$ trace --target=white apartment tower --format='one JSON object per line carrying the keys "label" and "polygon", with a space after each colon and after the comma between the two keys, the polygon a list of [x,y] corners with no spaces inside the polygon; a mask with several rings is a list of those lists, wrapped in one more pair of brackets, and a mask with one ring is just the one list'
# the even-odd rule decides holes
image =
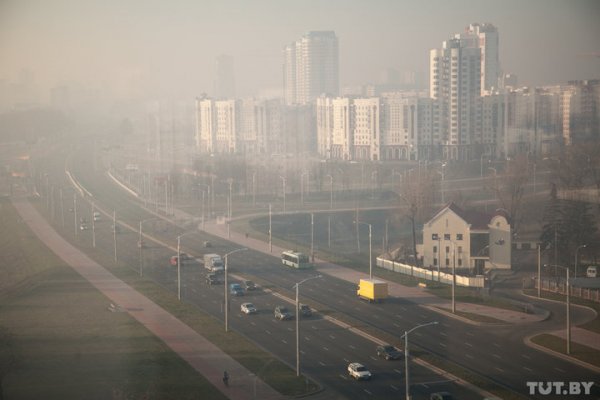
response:
{"label": "white apartment tower", "polygon": [[299,40],[288,45],[284,51],[284,83],[286,104],[290,105],[297,104],[306,104],[311,102],[321,95],[326,94],[332,96],[337,96],[339,91],[339,56],[338,39],[333,31],[314,31],[306,34]]}
{"label": "white apartment tower", "polygon": [[466,28],[465,33],[455,35],[455,38],[460,39],[464,47],[468,47],[479,48],[481,55],[481,93],[483,95],[499,87],[500,72],[499,51],[499,36],[497,28],[493,25],[489,23],[473,23]]}
{"label": "white apartment tower", "polygon": [[479,48],[467,46],[462,39],[454,38],[443,42],[442,49],[434,49],[430,51],[430,97],[436,101],[439,108],[439,127],[440,143],[442,147],[442,157],[446,159],[465,160],[471,157],[471,145],[477,142],[474,135],[478,134],[477,123],[479,115],[479,99],[481,91],[481,53]]}

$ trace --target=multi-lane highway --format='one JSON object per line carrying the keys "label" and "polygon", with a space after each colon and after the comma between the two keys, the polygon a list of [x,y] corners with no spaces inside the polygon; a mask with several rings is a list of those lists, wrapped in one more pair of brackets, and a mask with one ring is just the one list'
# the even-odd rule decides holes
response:
{"label": "multi-lane highway", "polygon": [[[528,397],[527,381],[594,381],[596,374],[583,368],[532,349],[523,344],[519,328],[490,326],[476,327],[441,315],[400,299],[391,299],[386,303],[375,305],[362,302],[355,297],[355,284],[324,276],[301,285],[301,301],[318,306],[320,312],[302,320],[300,340],[302,371],[346,398],[397,398],[404,393],[404,366],[402,362],[377,359],[375,352],[375,342],[331,322],[322,316],[333,313],[366,330],[374,328],[386,337],[396,338],[395,344],[399,344],[401,334],[414,326],[432,321],[439,321],[438,325],[424,328],[412,333],[410,343]],[[155,220],[125,193],[114,186],[95,163],[89,162],[91,156],[83,147],[70,156],[65,153],[38,163],[37,170],[48,172],[49,185],[64,186],[64,160],[68,158],[73,176],[92,193],[96,207],[107,213],[94,225],[96,248],[113,254],[115,242],[108,216],[116,209],[117,219],[124,223],[122,232],[117,235],[117,255],[120,261],[134,268],[143,267],[144,275],[173,291],[177,291],[177,271],[168,263],[178,236],[188,230]],[[276,257],[248,250],[231,256],[229,264],[233,279],[244,277],[260,282],[262,289],[244,296],[231,298],[230,328],[240,332],[291,365],[295,365],[295,326],[292,321],[275,321],[272,309],[278,304],[290,305],[270,292],[277,291],[292,299],[292,286],[303,279],[315,275],[315,271],[297,271],[284,268]],[[182,270],[182,299],[223,320],[223,285],[207,285],[204,281],[205,270],[199,265],[185,265]],[[481,397],[430,371],[411,364],[412,391],[416,398],[428,398],[428,393],[447,389],[461,399],[475,399]],[[181,242],[186,252],[199,255],[207,251],[201,244],[208,239],[215,246],[209,250],[222,254],[242,246],[214,238],[199,232],[182,237]],[[63,205],[57,200],[50,202],[56,224],[62,224],[63,210],[74,231],[76,226],[75,215],[67,210],[73,207],[73,194],[63,196]],[[371,382],[353,382],[346,373],[347,363],[356,361],[366,364],[375,375]],[[143,263],[137,246],[139,221],[148,220],[144,225],[144,232],[156,238],[159,242],[145,241],[150,245],[142,251]],[[257,315],[245,315],[238,310],[242,301],[252,301],[260,311]],[[89,222],[92,214],[89,202],[78,200],[77,215],[87,215]],[[92,243],[91,227],[77,234],[79,243]],[[170,250],[159,243],[171,245]],[[597,397],[598,386],[594,388]]]}

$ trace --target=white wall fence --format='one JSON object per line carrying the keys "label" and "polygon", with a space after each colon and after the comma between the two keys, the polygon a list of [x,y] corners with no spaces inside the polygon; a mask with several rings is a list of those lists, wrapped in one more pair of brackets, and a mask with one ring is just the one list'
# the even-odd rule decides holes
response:
{"label": "white wall fence", "polygon": [[[600,302],[600,290],[595,288],[587,288],[577,287],[571,286],[570,295],[576,297],[596,302]],[[556,279],[548,278],[542,278],[541,281],[542,285],[541,290],[552,292],[564,295],[566,294],[566,283],[564,280],[558,281]],[[535,288],[537,288],[537,278],[535,284]]]}
{"label": "white wall fence", "polygon": [[[431,269],[427,269],[400,263],[389,260],[379,257],[376,258],[376,266],[392,271],[422,279],[448,284],[452,284],[452,279],[453,275],[451,274]],[[456,285],[468,287],[484,287],[485,280],[483,275],[478,275],[473,277],[457,275],[456,276]]]}

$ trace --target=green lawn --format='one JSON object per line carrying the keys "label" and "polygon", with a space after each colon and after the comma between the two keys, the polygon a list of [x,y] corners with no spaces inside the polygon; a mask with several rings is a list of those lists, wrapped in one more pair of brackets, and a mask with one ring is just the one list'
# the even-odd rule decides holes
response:
{"label": "green lawn", "polygon": [[[600,367],[600,351],[575,342],[571,342],[571,349],[570,356],[593,365]],[[556,336],[548,334],[541,334],[532,338],[532,342],[562,354],[566,354],[566,340]]]}
{"label": "green lawn", "polygon": [[17,399],[69,399],[74,398],[97,399],[198,399],[221,399],[225,397],[146,329],[127,314],[108,311],[109,300],[48,250],[22,222],[7,199],[0,199],[0,251],[5,255],[10,254],[11,261],[0,265],[0,272],[3,276],[0,294],[0,367],[4,397]]}

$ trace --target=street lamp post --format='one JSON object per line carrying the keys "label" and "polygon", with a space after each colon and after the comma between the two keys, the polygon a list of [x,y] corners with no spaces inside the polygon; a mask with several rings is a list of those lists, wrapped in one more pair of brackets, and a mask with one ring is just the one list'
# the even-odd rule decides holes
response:
{"label": "street lamp post", "polygon": [[75,234],[77,237],[78,233],[77,214],[77,196],[75,192],[73,195],[73,200],[74,208],[73,206],[74,212],[74,220]]}
{"label": "street lamp post", "polygon": [[94,206],[94,202],[92,202],[91,205],[91,214],[92,232],[92,243],[94,249],[96,247],[95,228],[95,223]]}
{"label": "street lamp post", "polygon": [[280,176],[281,180],[282,178],[283,186],[283,211],[285,214],[286,210],[286,179],[284,176]]}
{"label": "street lamp post", "polygon": [[318,274],[317,276],[313,276],[296,283],[294,287],[296,291],[295,303],[296,313],[296,370],[297,376],[300,376],[300,362],[299,339],[299,286],[304,283],[310,280],[320,278],[323,276]]}
{"label": "street lamp post", "polygon": [[159,219],[157,218],[148,218],[150,219],[141,220],[139,223],[139,236],[138,245],[139,249],[140,269],[140,276],[143,276],[143,250],[144,246],[142,228],[143,223],[149,221]]}
{"label": "street lamp post", "polygon": [[410,392],[409,369],[409,365],[408,361],[409,357],[408,334],[420,328],[427,326],[439,324],[436,320],[425,324],[418,325],[410,330],[405,332],[403,336],[405,343],[405,350],[404,348],[405,354],[404,353],[405,361],[405,399],[410,400]]}
{"label": "street lamp post", "polygon": [[230,238],[231,237],[230,232],[230,228],[232,216],[232,200],[233,202],[232,193],[232,187],[233,179],[230,178],[228,181],[229,185],[229,192],[228,217],[227,226],[228,238]]}
{"label": "street lamp post", "polygon": [[310,250],[311,256],[311,261],[314,262],[314,213],[311,213],[311,246]]}
{"label": "street lamp post", "polygon": [[115,265],[116,265],[118,261],[117,254],[117,246],[116,235],[117,231],[116,218],[116,210],[113,210],[113,237],[114,257]]}
{"label": "street lamp post", "polygon": [[225,302],[224,306],[225,312],[224,310],[225,316],[225,332],[228,332],[228,275],[228,256],[237,252],[248,250],[247,248],[240,248],[229,252],[224,255],[224,288]]}
{"label": "street lamp post", "polygon": [[272,206],[273,205],[269,204],[269,249],[272,254]]}
{"label": "street lamp post", "polygon": [[456,245],[454,241],[450,241],[453,247],[453,256],[452,277],[451,295],[452,299],[452,313],[454,314],[456,311],[455,293],[456,279],[455,267],[456,265]]}
{"label": "street lamp post", "polygon": [[181,272],[180,247],[180,243],[181,237],[194,233],[196,232],[192,231],[191,232],[187,232],[177,236],[177,284],[178,300],[181,300],[181,275],[180,270]]}
{"label": "street lamp post", "polygon": [[372,279],[372,224],[367,223],[358,221],[355,221],[358,225],[363,224],[363,225],[367,225],[369,228],[369,279]]}
{"label": "street lamp post", "polygon": [[578,253],[579,249],[584,248],[588,247],[586,246],[588,245],[584,244],[577,247],[575,253],[575,270],[574,277],[577,278],[578,262]]}
{"label": "street lamp post", "polygon": [[330,208],[332,211],[333,207],[333,179],[332,175],[326,175],[330,180]]}
{"label": "street lamp post", "polygon": [[566,272],[566,334],[567,338],[566,342],[566,353],[571,355],[571,334],[570,311],[570,278],[569,269],[566,267],[558,265],[545,265],[545,267],[552,266],[556,268],[563,268]]}

